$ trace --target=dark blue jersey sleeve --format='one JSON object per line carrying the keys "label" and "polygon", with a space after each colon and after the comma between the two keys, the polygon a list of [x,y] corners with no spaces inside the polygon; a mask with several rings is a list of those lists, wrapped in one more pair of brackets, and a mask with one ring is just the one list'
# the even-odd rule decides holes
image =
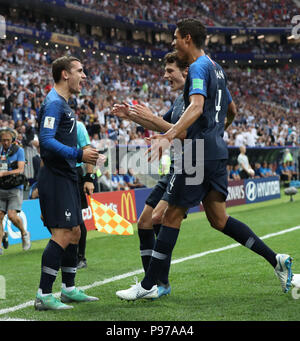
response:
{"label": "dark blue jersey sleeve", "polygon": [[[39,138],[41,146],[46,149],[66,159],[72,159],[81,162],[83,153],[81,149],[79,149],[65,145],[57,140],[55,137],[60,120],[61,120],[61,115],[65,112],[61,109],[62,103],[61,101],[51,101],[46,105],[44,113],[42,117],[41,117]],[[76,124],[76,121],[73,122]]]}
{"label": "dark blue jersey sleeve", "polygon": [[209,75],[207,67],[206,67],[200,63],[194,63],[190,65],[189,70],[189,74],[188,74],[190,82],[189,92],[189,96],[193,95],[194,94],[200,94],[206,97],[207,97],[207,91]]}

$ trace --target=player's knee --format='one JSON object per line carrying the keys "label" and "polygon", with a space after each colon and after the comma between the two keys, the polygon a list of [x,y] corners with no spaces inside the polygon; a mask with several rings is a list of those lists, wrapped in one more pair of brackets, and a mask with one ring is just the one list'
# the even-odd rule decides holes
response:
{"label": "player's knee", "polygon": [[185,211],[179,208],[174,207],[176,206],[170,206],[172,207],[168,207],[164,213],[163,219],[162,220],[162,224],[168,226],[176,227],[180,227],[180,226],[185,214]]}
{"label": "player's knee", "polygon": [[153,225],[157,225],[162,223],[162,214],[159,212],[154,212],[152,215],[152,223]]}
{"label": "player's knee", "polygon": [[138,228],[143,229],[153,228],[152,227],[152,216],[153,208],[147,205],[145,205],[145,207],[143,211],[138,220],[137,224]]}
{"label": "player's knee", "polygon": [[139,229],[143,229],[152,227],[151,219],[148,218],[144,216],[140,216],[140,218],[138,220],[137,225]]}
{"label": "player's knee", "polygon": [[74,228],[73,227],[72,232],[70,238],[70,243],[74,244],[78,244],[81,236],[81,231],[79,226],[78,226]]}
{"label": "player's knee", "polygon": [[222,231],[224,228],[226,224],[226,220],[222,219],[224,218],[218,218],[216,217],[212,219],[208,219],[211,226],[212,227],[217,230]]}
{"label": "player's knee", "polygon": [[7,213],[7,215],[8,219],[14,223],[16,222],[17,218],[17,212],[12,210],[9,210]]}
{"label": "player's knee", "polygon": [[145,220],[142,216],[138,219],[137,223],[137,227],[140,229],[144,227]]}
{"label": "player's knee", "polygon": [[79,242],[79,241],[81,237],[81,231],[80,226],[76,231],[76,238],[78,242]]}

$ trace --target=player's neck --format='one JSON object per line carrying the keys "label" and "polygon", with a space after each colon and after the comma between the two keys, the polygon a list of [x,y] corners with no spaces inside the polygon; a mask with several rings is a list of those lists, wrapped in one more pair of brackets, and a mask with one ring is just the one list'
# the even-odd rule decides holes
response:
{"label": "player's neck", "polygon": [[199,50],[199,49],[194,48],[193,50],[192,48],[189,54],[189,64],[191,64],[195,62],[200,56],[204,56],[205,54],[204,50],[202,49]]}
{"label": "player's neck", "polygon": [[69,88],[67,88],[62,85],[58,83],[57,82],[54,86],[54,88],[58,94],[66,100],[67,103],[71,95],[70,91],[67,89]]}

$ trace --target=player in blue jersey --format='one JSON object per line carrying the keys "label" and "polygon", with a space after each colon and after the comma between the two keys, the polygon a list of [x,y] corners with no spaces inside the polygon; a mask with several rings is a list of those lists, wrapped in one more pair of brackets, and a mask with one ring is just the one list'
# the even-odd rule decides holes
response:
{"label": "player in blue jersey", "polygon": [[177,123],[164,134],[154,136],[150,139],[157,141],[150,149],[154,154],[153,158],[158,157],[158,153],[162,150],[182,133],[187,130],[187,138],[192,140],[190,152],[185,158],[191,158],[195,163],[199,155],[195,147],[197,140],[204,140],[204,156],[200,155],[204,162],[204,169],[203,180],[194,185],[188,184],[188,180],[196,176],[198,169],[191,175],[184,168],[181,173],[174,173],[167,189],[168,197],[168,206],[164,214],[163,223],[156,241],[147,273],[141,282],[126,290],[121,290],[116,293],[121,299],[134,300],[141,298],[154,298],[158,296],[158,289],[156,283],[163,261],[171,254],[176,242],[183,217],[188,208],[197,205],[202,201],[206,215],[212,227],[222,232],[263,257],[272,265],[285,293],[290,289],[292,277],[291,264],[291,256],[283,254],[277,254],[266,245],[253,232],[248,226],[226,214],[227,180],[227,173],[226,169],[228,154],[227,147],[223,139],[224,129],[230,125],[236,113],[235,105],[227,88],[227,82],[225,73],[221,67],[207,56],[203,49],[206,37],[206,28],[196,19],[185,19],[178,22],[174,36],[173,45],[180,59],[190,65],[184,92],[186,107],[185,111]]}
{"label": "player in blue jersey", "polygon": [[[160,229],[162,216],[167,206],[166,195],[166,189],[171,176],[169,172],[163,175],[155,186],[146,200],[144,208],[138,220],[138,232],[140,244],[140,253],[143,266],[145,273],[147,271],[155,243],[155,238],[158,234]],[[141,125],[147,129],[155,131],[166,132],[171,126],[177,122],[184,111],[184,103],[182,92],[176,99],[168,112],[162,117],[156,115],[146,106],[141,104],[137,104],[133,106],[123,104],[119,105],[114,105],[112,113],[123,119],[131,120]],[[165,67],[164,79],[168,81],[173,92],[179,91],[183,91],[188,68],[187,63],[182,63],[178,58],[176,52],[172,52],[165,55],[164,59]],[[169,281],[169,275],[171,255],[165,261],[162,266],[162,270],[157,282],[158,286],[158,297],[168,295],[171,291],[171,287]],[[175,162],[171,158],[171,168]],[[184,138],[185,132],[182,137]]]}
{"label": "player in blue jersey", "polygon": [[[77,252],[80,235],[80,225],[82,221],[80,198],[76,168],[76,162],[95,164],[98,158],[98,152],[91,148],[83,149],[77,147],[77,132],[76,119],[74,113],[68,104],[68,100],[72,94],[79,94],[81,89],[81,83],[86,77],[81,62],[77,58],[65,56],[55,60],[52,65],[52,72],[54,80],[54,87],[48,94],[42,105],[38,119],[41,157],[44,165],[41,169],[38,180],[39,201],[44,224],[52,234],[51,238],[42,255],[40,283],[34,305],[36,310],[59,310],[73,308],[67,302],[95,301],[99,299],[87,295],[75,286],[75,279],[77,263]],[[61,301],[52,295],[52,287],[60,267],[62,271],[62,282]]]}

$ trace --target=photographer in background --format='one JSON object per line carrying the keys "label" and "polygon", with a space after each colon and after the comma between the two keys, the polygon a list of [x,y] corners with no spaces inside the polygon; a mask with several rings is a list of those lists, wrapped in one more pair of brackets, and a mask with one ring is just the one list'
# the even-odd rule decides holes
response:
{"label": "photographer in background", "polygon": [[[12,129],[7,128],[0,131],[0,140],[1,144],[0,149],[0,239],[3,243],[4,248],[8,247],[7,235],[4,235],[3,220],[6,213],[7,213],[8,219],[20,230],[22,237],[22,246],[25,251],[31,248],[30,235],[24,228],[22,219],[18,216],[18,212],[20,212],[22,207],[23,197],[24,170],[25,162],[24,150],[12,141],[15,139],[16,135]],[[0,243],[0,256],[3,252]]]}

